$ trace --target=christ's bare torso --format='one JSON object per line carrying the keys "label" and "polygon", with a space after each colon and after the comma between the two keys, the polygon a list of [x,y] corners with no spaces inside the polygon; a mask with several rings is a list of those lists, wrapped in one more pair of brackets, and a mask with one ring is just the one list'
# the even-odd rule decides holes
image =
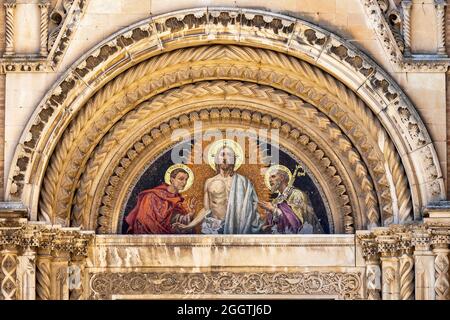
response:
{"label": "christ's bare torso", "polygon": [[211,210],[211,216],[217,219],[223,220],[225,217],[227,211],[228,201],[232,183],[233,176],[224,176],[221,174],[219,174],[207,180],[205,184],[204,207]]}

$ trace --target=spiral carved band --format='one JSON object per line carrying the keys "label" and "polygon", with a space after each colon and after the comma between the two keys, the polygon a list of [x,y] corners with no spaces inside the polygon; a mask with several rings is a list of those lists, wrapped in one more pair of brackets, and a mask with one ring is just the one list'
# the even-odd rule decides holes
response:
{"label": "spiral carved band", "polygon": [[[393,222],[392,213],[397,210],[401,221],[411,220],[412,205],[406,176],[395,148],[390,140],[386,138],[383,148],[378,147],[378,134],[384,130],[368,109],[351,91],[334,79],[313,67],[292,57],[266,50],[232,46],[210,46],[196,48],[184,49],[156,57],[131,69],[106,86],[95,95],[81,111],[64,135],[53,155],[46,173],[40,203],[40,219],[44,220],[48,217],[56,221],[68,224],[72,202],[79,181],[91,152],[111,126],[126,112],[133,109],[138,102],[150,98],[152,93],[164,88],[181,84],[185,81],[200,81],[206,77],[257,79],[261,82],[283,87],[286,91],[294,94],[314,105],[330,117],[344,132],[357,151],[361,154],[373,183],[366,183],[368,188],[374,188],[380,196],[365,198],[366,203],[372,203],[367,211],[367,215],[372,222],[378,221],[381,213],[382,222],[386,224]],[[248,62],[257,59],[268,68],[267,72],[255,69]],[[390,189],[395,190],[399,206],[394,209]],[[208,68],[204,64],[221,60],[221,67]],[[394,185],[390,183],[385,173],[387,167],[393,177]],[[281,66],[286,70],[282,75],[276,72]],[[176,71],[169,75],[166,70],[169,66]],[[130,93],[124,95],[123,88],[129,88]]]}

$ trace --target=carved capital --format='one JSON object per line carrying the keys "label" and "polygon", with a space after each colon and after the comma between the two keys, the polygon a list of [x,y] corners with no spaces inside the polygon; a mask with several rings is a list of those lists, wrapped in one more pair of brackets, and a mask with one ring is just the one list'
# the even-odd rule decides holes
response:
{"label": "carved capital", "polygon": [[364,259],[368,262],[378,261],[379,259],[378,242],[377,244],[376,237],[372,234],[357,234],[357,239],[361,246]]}
{"label": "carved capital", "polygon": [[383,228],[375,229],[376,240],[378,244],[378,251],[381,255],[381,256],[386,258],[391,257],[397,257],[399,250],[400,236],[392,233],[388,230]]}

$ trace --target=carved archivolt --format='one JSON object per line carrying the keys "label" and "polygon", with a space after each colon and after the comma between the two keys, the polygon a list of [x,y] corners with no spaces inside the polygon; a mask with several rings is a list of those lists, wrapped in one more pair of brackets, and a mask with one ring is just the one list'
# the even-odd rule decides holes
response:
{"label": "carved archivolt", "polygon": [[[376,203],[380,202],[382,210],[383,222],[390,223],[393,219],[393,211],[400,212],[400,222],[411,220],[411,203],[408,183],[395,148],[378,122],[371,113],[353,93],[331,77],[316,69],[294,58],[270,51],[232,46],[213,46],[180,50],[173,53],[162,55],[131,69],[110,83],[95,96],[79,114],[64,135],[52,158],[46,175],[42,196],[41,207],[44,218],[49,219],[47,212],[54,212],[64,221],[71,202],[73,190],[89,154],[112,124],[141,101],[147,99],[164,88],[172,87],[188,81],[198,81],[212,77],[248,79],[282,87],[315,105],[335,121],[350,139],[341,144],[341,148],[355,144],[357,151],[363,155],[370,174],[374,177],[377,196],[370,196],[365,203],[372,203],[367,212],[372,224],[378,221],[378,209]],[[272,96],[273,89],[261,95],[264,100],[270,99],[286,105],[295,105],[291,97],[285,93]],[[308,118],[319,123],[320,127],[331,121],[325,116],[316,118],[317,114],[311,112]],[[396,190],[400,211],[392,205],[391,190]],[[370,178],[364,182],[366,191],[374,189]],[[255,94],[249,86],[243,95]],[[390,187],[385,168],[393,178]],[[261,60],[259,66],[253,66],[250,61]],[[184,92],[186,97],[192,97],[192,92]],[[287,70],[282,73],[278,69],[284,66]],[[211,63],[220,63],[220,66],[211,67]],[[361,167],[359,177],[366,170]],[[233,92],[239,89],[229,89]]]}
{"label": "carved archivolt", "polygon": [[[335,231],[351,233],[354,231],[353,211],[350,202],[357,208],[361,205],[354,195],[365,194],[364,185],[359,186],[357,192],[351,191],[353,197],[349,197],[347,189],[353,189],[353,183],[346,175],[358,178],[354,168],[350,174],[342,162],[353,167],[364,166],[358,156],[352,150],[340,149],[339,139],[344,146],[348,146],[344,137],[338,134],[334,137],[328,136],[329,141],[334,142],[335,152],[323,141],[316,142],[303,132],[304,125],[299,125],[294,121],[289,123],[273,116],[256,111],[252,108],[244,109],[236,107],[236,99],[232,99],[231,105],[226,102],[219,105],[206,106],[200,102],[201,96],[191,104],[201,104],[203,108],[195,111],[181,110],[177,106],[176,111],[183,115],[167,119],[158,126],[142,125],[142,114],[150,114],[149,110],[161,107],[167,110],[167,103],[178,105],[175,96],[186,99],[183,91],[196,92],[192,85],[166,94],[163,101],[156,99],[158,107],[151,103],[145,103],[113,128],[95,150],[79,183],[72,214],[72,225],[82,223],[89,228],[95,228],[102,233],[116,232],[126,192],[121,186],[130,184],[150,160],[171,144],[170,137],[172,130],[185,127],[192,128],[193,122],[200,119],[206,122],[204,129],[222,127],[257,127],[279,128],[281,132],[281,144],[291,148],[292,152],[313,167],[313,172],[331,196],[330,200],[333,211],[338,214],[333,217]],[[212,92],[219,95],[221,83],[199,83],[197,86],[205,96],[211,96]],[[119,145],[116,141],[124,141],[124,135],[133,136],[129,129],[134,126],[143,128],[137,138],[131,138]],[[241,83],[232,83],[230,91],[239,88],[248,89],[249,85]],[[364,218],[356,217],[356,227],[362,227],[365,223]],[[299,115],[306,115],[312,107],[304,106],[305,111],[298,110]],[[371,189],[365,199],[375,199],[374,191]],[[370,178],[362,167],[362,181]],[[98,175],[103,176],[97,185],[93,183]],[[365,208],[372,203],[363,203],[361,207]],[[247,93],[258,94],[257,90],[252,90]],[[325,135],[330,132],[329,127],[324,130]],[[89,212],[99,212],[97,217]],[[303,121],[307,122],[312,118],[307,118]],[[320,148],[325,145],[325,151]],[[100,204],[95,204],[97,198]],[[340,176],[339,171],[345,174]]]}
{"label": "carved archivolt", "polygon": [[[188,82],[216,79],[232,79],[256,82],[279,88],[312,104],[327,115],[345,134],[362,157],[373,183],[382,212],[383,223],[411,220],[411,192],[417,209],[428,200],[441,197],[444,193],[440,168],[430,139],[418,115],[400,89],[376,65],[345,42],[323,30],[304,22],[287,17],[247,11],[235,12],[231,10],[187,11],[144,22],[120,34],[114,39],[99,46],[62,79],[46,97],[35,113],[35,118],[27,127],[15,156],[8,185],[8,198],[20,199],[36,211],[36,196],[41,185],[45,188],[41,200],[44,218],[68,211],[72,202],[73,191],[65,194],[66,190],[73,190],[91,152],[114,123],[139,103],[162,91]],[[383,125],[373,116],[361,100],[341,83],[320,70],[291,56],[272,51],[252,48],[212,46],[178,50],[153,58],[133,68],[111,81],[121,71],[160,52],[188,45],[201,44],[206,40],[200,36],[206,34],[213,35],[209,42],[236,41],[235,34],[239,34],[239,43],[270,47],[277,50],[286,49],[292,54],[331,71],[362,97],[370,108],[376,112]],[[408,191],[408,183],[398,155],[401,154],[412,189]],[[89,102],[94,91],[104,86]],[[392,196],[398,199],[398,207],[393,200]]]}

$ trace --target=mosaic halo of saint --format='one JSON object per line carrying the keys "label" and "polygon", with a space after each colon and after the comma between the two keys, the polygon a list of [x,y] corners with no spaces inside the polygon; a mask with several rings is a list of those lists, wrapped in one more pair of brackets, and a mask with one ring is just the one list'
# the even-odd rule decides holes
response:
{"label": "mosaic halo of saint", "polygon": [[[150,166],[142,176],[133,191],[125,208],[122,231],[129,234],[287,234],[301,234],[326,233],[327,219],[324,215],[321,200],[301,165],[296,165],[292,172],[286,165],[275,165],[268,167],[263,164],[247,164],[241,146],[233,140],[224,139],[213,142],[205,148],[208,160],[206,164],[198,165],[172,164],[161,175],[160,171],[166,158],[162,157]],[[307,179],[308,188],[313,190],[312,196],[321,217],[319,219],[307,193],[297,187],[299,179]],[[156,180],[155,176],[163,176],[164,180]],[[146,178],[154,182],[146,183]],[[140,185],[150,185],[150,187],[140,187]]]}

